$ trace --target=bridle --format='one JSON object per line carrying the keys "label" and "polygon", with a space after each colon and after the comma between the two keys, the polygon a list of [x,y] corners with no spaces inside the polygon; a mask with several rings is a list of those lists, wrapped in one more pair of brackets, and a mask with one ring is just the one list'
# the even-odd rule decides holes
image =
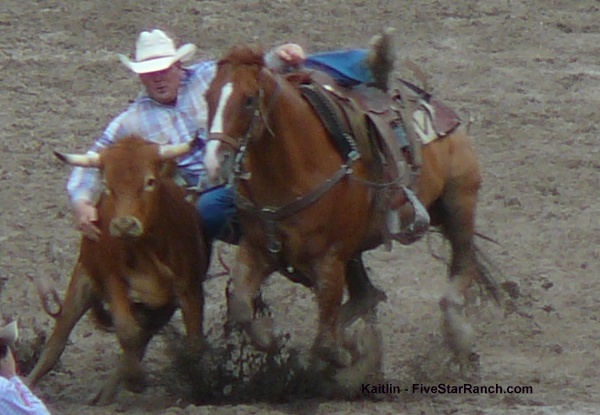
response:
{"label": "bridle", "polygon": [[[261,70],[258,80],[259,90],[253,100],[252,117],[247,130],[239,141],[221,134],[210,137],[210,140],[218,140],[231,146],[236,153],[233,170],[233,174],[229,177],[229,184],[235,186],[234,200],[237,208],[257,217],[265,223],[268,248],[269,252],[275,255],[281,252],[282,246],[281,242],[277,236],[277,231],[279,222],[307,208],[316,202],[345,177],[353,173],[352,163],[361,156],[358,153],[341,165],[339,169],[328,178],[307,193],[279,206],[260,206],[254,199],[246,183],[251,179],[251,172],[244,171],[243,162],[250,142],[255,133],[258,123],[262,121],[264,128],[272,137],[276,136],[268,121],[269,115],[282,88],[281,77],[277,74],[273,74],[277,83],[276,88],[264,110],[261,110],[261,103],[266,98],[263,86],[263,74]],[[240,191],[240,187],[244,188],[248,196],[244,196]]]}

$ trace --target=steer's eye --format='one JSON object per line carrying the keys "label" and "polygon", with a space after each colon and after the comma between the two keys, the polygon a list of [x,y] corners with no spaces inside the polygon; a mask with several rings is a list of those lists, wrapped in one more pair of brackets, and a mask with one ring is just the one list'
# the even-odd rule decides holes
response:
{"label": "steer's eye", "polygon": [[146,180],[144,191],[150,191],[154,189],[156,185],[156,179],[153,177],[148,177]]}

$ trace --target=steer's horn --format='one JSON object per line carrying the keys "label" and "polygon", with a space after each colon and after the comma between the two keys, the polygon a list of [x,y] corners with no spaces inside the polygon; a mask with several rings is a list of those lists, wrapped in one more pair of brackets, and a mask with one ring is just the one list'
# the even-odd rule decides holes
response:
{"label": "steer's horn", "polygon": [[54,155],[61,161],[70,165],[82,167],[100,167],[100,157],[98,153],[93,152],[89,152],[83,155],[77,154],[69,154],[53,151]]}
{"label": "steer's horn", "polygon": [[190,152],[193,146],[193,140],[182,144],[161,145],[159,151],[159,155],[162,160],[167,160],[175,158],[187,153]]}

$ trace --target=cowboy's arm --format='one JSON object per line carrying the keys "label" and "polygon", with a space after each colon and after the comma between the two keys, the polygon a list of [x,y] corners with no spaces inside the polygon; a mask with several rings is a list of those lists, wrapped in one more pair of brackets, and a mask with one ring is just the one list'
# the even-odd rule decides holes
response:
{"label": "cowboy's arm", "polygon": [[96,192],[99,185],[99,173],[97,169],[78,167],[74,167],[67,183],[67,189],[71,202],[73,214],[77,229],[90,239],[97,240],[100,233],[99,228],[94,224],[98,221],[97,209],[96,209],[93,196]]}
{"label": "cowboy's arm", "polygon": [[[100,231],[96,224],[98,219],[96,204],[96,198],[101,185],[101,179],[99,170],[95,168],[74,167],[69,177],[67,184],[67,190],[71,203],[76,226],[86,237],[95,240],[99,239]],[[97,152],[106,147],[112,145],[115,141],[115,137],[119,127],[119,123],[115,119],[106,129],[101,136],[94,144],[89,152]]]}
{"label": "cowboy's arm", "polygon": [[173,144],[186,141],[191,138],[195,140],[193,150],[189,153],[180,157],[177,161],[179,169],[179,173],[184,179],[187,185],[191,187],[197,187],[198,190],[203,191],[215,185],[209,180],[204,163],[204,149],[207,139],[206,125],[208,116],[208,108],[205,100],[204,95],[216,73],[216,61],[204,61],[187,68],[193,72],[186,89],[180,90],[180,96],[201,97],[201,100],[196,101],[193,97],[192,101],[196,102],[193,112],[193,116],[197,121],[196,129],[192,137],[190,129],[190,136],[182,135],[174,128],[169,135],[169,142]]}

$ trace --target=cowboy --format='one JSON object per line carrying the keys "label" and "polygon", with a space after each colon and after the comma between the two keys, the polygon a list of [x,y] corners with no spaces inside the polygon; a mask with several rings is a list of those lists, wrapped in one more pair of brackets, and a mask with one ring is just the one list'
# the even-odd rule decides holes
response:
{"label": "cowboy", "polygon": [[17,340],[18,336],[18,328],[16,322],[13,322],[0,328],[0,414],[5,415],[50,415],[49,411],[40,399],[34,395],[17,374],[16,363],[11,348]]}
{"label": "cowboy", "polygon": [[[202,61],[184,68],[183,63],[190,60],[196,51],[196,45],[185,44],[177,48],[173,39],[161,30],[142,31],[137,40],[134,60],[120,54],[120,61],[138,76],[144,90],[128,108],[110,122],[91,149],[94,153],[111,145],[122,137],[133,134],[141,136],[150,141],[162,144],[177,144],[200,138],[199,145],[195,150],[178,160],[179,173],[187,185],[197,187],[200,192],[213,186],[206,175],[203,160],[203,143],[206,136],[205,127],[208,117],[204,94],[215,72],[216,61]],[[100,231],[97,226],[97,211],[95,206],[101,189],[99,171],[95,169],[75,167],[69,178],[67,187],[78,229],[89,238],[98,239]],[[297,44],[284,44],[272,50],[269,57],[276,64],[299,64],[304,58],[304,51]],[[211,205],[204,214],[204,222],[211,235],[216,235],[222,221],[233,212],[226,207]]]}

